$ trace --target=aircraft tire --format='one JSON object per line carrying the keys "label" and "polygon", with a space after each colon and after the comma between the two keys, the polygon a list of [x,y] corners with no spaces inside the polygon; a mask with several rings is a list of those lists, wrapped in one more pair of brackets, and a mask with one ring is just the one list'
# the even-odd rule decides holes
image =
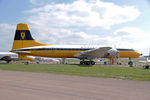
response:
{"label": "aircraft tire", "polygon": [[80,61],[80,65],[95,65],[95,62],[93,61]]}
{"label": "aircraft tire", "polygon": [[90,61],[86,61],[86,65],[91,65],[91,62]]}
{"label": "aircraft tire", "polygon": [[95,65],[95,62],[93,61],[91,61],[91,65]]}
{"label": "aircraft tire", "polygon": [[84,65],[86,63],[84,61],[80,61],[80,65]]}

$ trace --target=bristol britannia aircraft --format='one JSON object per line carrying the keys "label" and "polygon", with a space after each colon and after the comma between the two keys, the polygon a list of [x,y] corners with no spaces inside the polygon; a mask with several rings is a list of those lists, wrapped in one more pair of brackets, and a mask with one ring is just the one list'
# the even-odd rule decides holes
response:
{"label": "bristol britannia aircraft", "polygon": [[110,59],[114,57],[115,54],[115,57],[124,58],[137,58],[142,55],[138,52],[132,49],[112,49],[112,47],[103,47],[99,46],[90,48],[88,48],[82,45],[54,45],[41,43],[34,40],[30,32],[28,25],[24,23],[18,23],[17,26],[16,30],[13,44],[11,52],[17,53],[20,60],[28,60],[32,61],[34,59],[27,57],[30,56],[48,57],[57,58],[77,58],[81,60],[80,63],[81,64],[89,65],[93,65],[95,64],[94,59],[97,58],[108,58]]}

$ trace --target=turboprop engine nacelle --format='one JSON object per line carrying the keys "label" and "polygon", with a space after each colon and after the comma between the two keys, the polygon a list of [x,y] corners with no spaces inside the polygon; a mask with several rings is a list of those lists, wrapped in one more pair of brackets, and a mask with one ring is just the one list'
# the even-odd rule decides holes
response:
{"label": "turboprop engine nacelle", "polygon": [[108,49],[107,56],[113,56],[118,54],[120,52],[116,49],[110,49],[109,51]]}

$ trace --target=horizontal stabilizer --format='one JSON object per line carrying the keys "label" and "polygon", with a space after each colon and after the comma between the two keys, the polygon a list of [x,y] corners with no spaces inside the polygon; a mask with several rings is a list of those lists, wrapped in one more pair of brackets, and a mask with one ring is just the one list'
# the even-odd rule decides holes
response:
{"label": "horizontal stabilizer", "polygon": [[28,51],[22,51],[12,50],[14,51],[10,51],[12,52],[20,54],[30,54],[32,52]]}

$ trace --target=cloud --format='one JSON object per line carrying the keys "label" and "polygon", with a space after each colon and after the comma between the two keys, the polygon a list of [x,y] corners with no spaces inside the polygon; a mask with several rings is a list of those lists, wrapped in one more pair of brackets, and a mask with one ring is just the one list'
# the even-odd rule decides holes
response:
{"label": "cloud", "polygon": [[[35,6],[39,6],[51,3],[52,4],[53,3],[62,2],[66,2],[62,0],[29,0],[30,3]],[[69,0],[65,1],[68,2],[68,1]]]}
{"label": "cloud", "polygon": [[[86,33],[82,31],[77,31],[69,29],[61,28],[58,29],[54,28],[50,28],[47,26],[36,25],[35,27],[33,26],[31,26],[31,32],[33,33],[33,37],[37,39],[39,41],[49,44],[87,44],[92,45],[90,44],[95,43],[100,40],[100,39],[99,35],[89,34]],[[42,31],[41,27],[45,27]]]}
{"label": "cloud", "polygon": [[114,43],[115,41],[120,43],[120,46],[124,47],[133,48],[140,50],[147,50],[145,49],[149,50],[150,48],[149,44],[150,42],[150,34],[142,31],[143,30],[141,30],[137,28],[129,27],[126,27],[119,29],[114,32],[114,38],[115,36]]}
{"label": "cloud", "polygon": [[85,27],[91,28],[96,27],[108,29],[112,26],[118,24],[124,23],[135,20],[140,14],[140,12],[135,7],[131,6],[119,6],[109,2],[103,2],[99,0],[94,1],[96,2],[91,2],[84,0],[78,0],[71,3],[61,4],[50,4],[39,8],[35,8],[25,12],[32,14],[32,16],[27,20],[31,23],[40,23],[48,25],[52,27],[68,27],[72,26]]}
{"label": "cloud", "polygon": [[15,26],[8,24],[0,24],[0,38],[1,36],[0,43],[1,51],[9,51],[11,49],[14,37],[15,31]]}
{"label": "cloud", "polygon": [[94,44],[98,45],[98,44],[102,45],[104,44],[108,46],[109,45],[116,45],[117,42],[114,40],[117,40],[121,37],[114,37],[114,34],[106,34],[102,36],[99,34],[93,34],[95,28],[106,29],[111,29],[112,26],[124,23],[135,20],[140,14],[140,13],[137,8],[136,8],[132,6],[120,6],[110,2],[105,2],[98,0],[91,1],[83,0],[77,0],[71,3],[56,3],[48,4],[42,7],[36,8],[35,8],[24,12],[31,15],[27,18],[27,21],[31,27],[33,29],[31,29],[35,38],[39,40],[40,42],[56,44]]}

